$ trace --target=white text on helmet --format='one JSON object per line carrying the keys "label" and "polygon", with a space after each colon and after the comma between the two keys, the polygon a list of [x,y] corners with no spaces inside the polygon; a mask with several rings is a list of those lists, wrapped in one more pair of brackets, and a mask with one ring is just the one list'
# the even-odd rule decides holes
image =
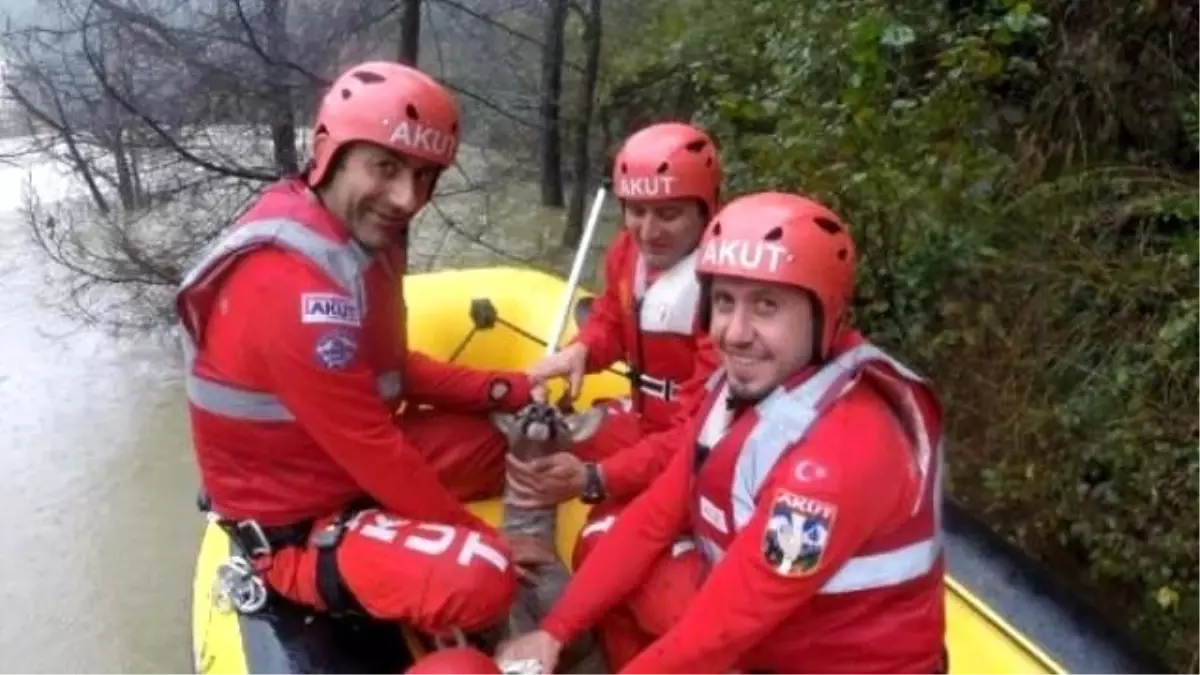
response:
{"label": "white text on helmet", "polygon": [[643,198],[670,197],[673,191],[673,185],[679,178],[672,176],[656,176],[620,179],[618,196],[622,198]]}
{"label": "white text on helmet", "polygon": [[702,266],[715,265],[719,267],[741,269],[775,274],[781,265],[790,257],[785,247],[773,242],[712,239],[705,246],[702,257]]}
{"label": "white text on helmet", "polygon": [[398,146],[410,148],[415,151],[437,157],[448,158],[454,152],[454,140],[451,135],[429,126],[408,120],[403,120],[395,128],[391,137],[392,142]]}

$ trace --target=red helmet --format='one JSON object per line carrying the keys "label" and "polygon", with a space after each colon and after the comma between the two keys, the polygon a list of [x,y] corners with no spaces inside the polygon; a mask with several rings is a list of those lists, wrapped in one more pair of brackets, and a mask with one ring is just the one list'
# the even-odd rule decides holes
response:
{"label": "red helmet", "polygon": [[403,154],[429,161],[445,169],[454,161],[459,143],[459,109],[457,101],[448,90],[428,75],[414,68],[395,62],[374,61],[359,64],[348,69],[335,80],[321,102],[314,125],[314,138],[326,133],[331,141],[316,147],[308,181],[313,187],[321,183],[337,150],[351,141],[368,141]]}
{"label": "red helmet", "polygon": [[615,158],[613,169],[613,192],[621,200],[655,200],[685,198],[698,198],[707,208],[708,218],[716,212],[722,173],[716,145],[705,132],[689,124],[670,122],[651,125],[631,135],[625,142]]}
{"label": "red helmet", "polygon": [[405,673],[412,674],[433,674],[440,673],[500,675],[502,672],[493,659],[482,651],[468,647],[454,647],[435,651],[417,660]]}
{"label": "red helmet", "polygon": [[845,226],[837,215],[821,204],[799,195],[774,192],[762,192],[744,196],[732,201],[711,220],[700,243],[701,258],[697,266],[697,274],[704,278],[718,275],[773,282],[802,288],[812,294],[819,310],[821,332],[819,346],[821,355],[827,355],[831,345],[842,325],[853,295],[855,278],[855,245]]}

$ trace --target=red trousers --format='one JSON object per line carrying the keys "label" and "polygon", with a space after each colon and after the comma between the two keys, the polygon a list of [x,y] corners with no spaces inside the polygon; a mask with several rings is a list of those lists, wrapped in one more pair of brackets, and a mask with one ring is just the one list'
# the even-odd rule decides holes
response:
{"label": "red trousers", "polygon": [[[661,556],[642,583],[623,603],[612,610],[597,624],[597,632],[611,672],[617,672],[638,653],[647,647],[677,622],[701,584],[706,567],[704,559],[690,542],[678,542],[672,549]],[[611,411],[594,436],[575,450],[584,461],[600,461],[636,443],[646,432],[633,412]],[[607,501],[592,509],[574,549],[573,565],[577,570],[627,503]]]}
{"label": "red trousers", "polygon": [[[661,555],[637,589],[598,623],[597,632],[611,672],[619,672],[623,666],[677,622],[702,583],[707,564],[691,541],[680,541]],[[583,562],[599,540],[610,528],[624,505],[602,503],[593,510],[577,544],[574,557],[576,568]]]}
{"label": "red trousers", "polygon": [[[479,532],[461,527],[409,520],[381,509],[368,509],[352,519],[336,552],[337,562],[345,584],[364,609],[376,617],[402,622],[428,634],[441,635],[455,628],[473,632],[503,620],[516,594],[517,581],[507,548],[494,532]],[[437,471],[444,484],[462,500],[467,501],[500,495],[503,484],[505,442],[484,415],[435,411],[407,412],[398,424]],[[266,575],[267,582],[282,595],[299,603],[325,610],[316,582],[317,550],[311,546],[278,550]],[[314,526],[314,534],[337,516],[332,513]]]}

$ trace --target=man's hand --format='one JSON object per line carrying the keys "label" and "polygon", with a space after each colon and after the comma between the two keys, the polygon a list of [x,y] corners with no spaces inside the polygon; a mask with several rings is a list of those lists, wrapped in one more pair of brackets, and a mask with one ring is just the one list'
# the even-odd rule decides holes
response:
{"label": "man's hand", "polygon": [[548,391],[545,383],[530,377],[529,378],[531,384],[530,393],[530,398],[533,403],[548,403]]}
{"label": "man's hand", "polygon": [[523,580],[532,581],[536,579],[536,569],[544,565],[554,564],[558,559],[555,553],[539,538],[524,534],[502,531],[501,536],[511,549],[513,561],[517,575]]}
{"label": "man's hand", "polygon": [[515,495],[509,500],[514,506],[532,508],[556,505],[581,495],[585,486],[586,474],[583,461],[569,452],[559,452],[547,457],[543,457],[527,462],[520,460],[510,453],[507,457],[509,481]]}
{"label": "man's hand", "polygon": [[578,398],[582,385],[585,369],[588,349],[581,343],[576,342],[566,347],[554,354],[543,359],[529,368],[527,374],[531,381],[537,384],[542,384],[553,377],[567,377],[569,385],[569,394],[572,400]]}
{"label": "man's hand", "polygon": [[[504,672],[537,673],[553,673],[560,656],[562,645],[548,633],[540,629],[501,644],[497,650],[496,661]],[[536,662],[541,669],[535,669],[528,667]]]}

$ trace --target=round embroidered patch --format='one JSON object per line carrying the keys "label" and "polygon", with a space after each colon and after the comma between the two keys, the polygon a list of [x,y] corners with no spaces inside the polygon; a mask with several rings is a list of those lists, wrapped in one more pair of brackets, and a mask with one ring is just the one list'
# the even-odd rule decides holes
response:
{"label": "round embroidered patch", "polygon": [[342,330],[332,330],[323,334],[317,339],[314,351],[317,362],[325,368],[333,370],[340,370],[346,368],[353,360],[357,352],[358,344],[357,336],[353,332]]}

